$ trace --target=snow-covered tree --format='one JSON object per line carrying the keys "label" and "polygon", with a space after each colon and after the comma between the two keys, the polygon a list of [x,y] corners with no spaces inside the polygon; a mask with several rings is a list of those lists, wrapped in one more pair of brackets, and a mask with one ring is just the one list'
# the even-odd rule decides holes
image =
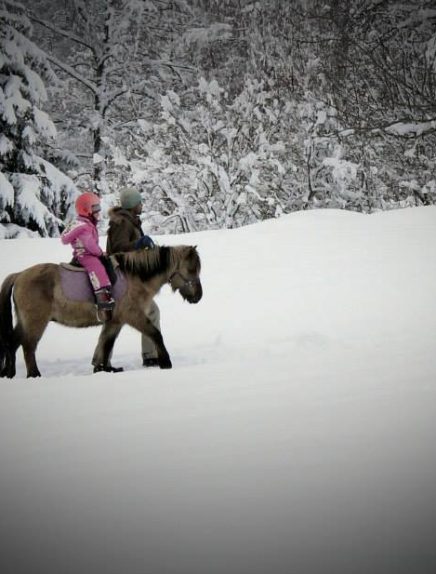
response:
{"label": "snow-covered tree", "polygon": [[[75,0],[61,5],[55,0],[35,0],[29,15],[47,44],[48,58],[59,74],[64,85],[62,97],[52,99],[51,107],[67,139],[74,143],[82,159],[83,171],[98,193],[104,194],[110,192],[110,179],[116,179],[114,188],[122,182],[123,150],[136,119],[150,113],[150,108],[157,103],[157,94],[168,86],[169,77],[175,76],[179,65],[172,59],[171,46],[178,25],[189,13],[186,3],[182,0],[97,0],[90,2]],[[113,178],[111,172],[117,175]]]}
{"label": "snow-covered tree", "polygon": [[142,124],[142,140],[136,139],[136,147],[143,157],[131,162],[133,183],[146,184],[152,199],[159,208],[160,213],[168,221],[176,222],[175,229],[183,230],[213,227],[234,227],[278,215],[287,209],[288,193],[285,187],[293,168],[289,146],[283,140],[289,124],[289,106],[276,98],[273,90],[254,80],[247,80],[243,90],[236,97],[230,97],[216,82],[200,79],[198,86],[186,93],[183,100],[174,92],[169,92],[161,98],[161,118],[159,122]]}
{"label": "snow-covered tree", "polygon": [[[72,175],[76,182],[93,181],[107,205],[117,200],[117,189],[128,182],[144,186],[148,221],[173,231],[239,225],[295,210],[322,207],[344,208],[367,212],[399,206],[436,203],[434,160],[436,149],[436,11],[431,0],[398,3],[378,0],[272,0],[256,1],[210,0],[72,0],[60,3],[56,0],[31,0],[26,13],[36,28],[38,40],[61,80],[50,88],[47,108],[61,135],[58,140],[78,156],[81,166]],[[51,148],[50,157],[57,158],[59,150]]]}
{"label": "snow-covered tree", "polygon": [[[322,90],[316,92],[319,98],[328,98],[330,105],[336,109],[340,127],[336,132],[336,136],[347,156],[359,165],[362,199],[358,202],[368,210],[370,205],[380,210],[392,206],[434,203],[434,155],[436,151],[436,11],[432,0],[419,0],[415,2],[381,2],[377,0],[347,0],[343,2],[308,0],[304,11],[312,23],[313,35],[310,41],[319,62],[320,75],[323,79]],[[355,208],[355,202],[350,198],[345,207]]]}
{"label": "snow-covered tree", "polygon": [[23,11],[22,5],[11,0],[0,0],[0,224],[0,237],[13,237],[26,229],[45,236],[58,234],[76,191],[73,182],[42,157],[42,143],[55,138],[56,132],[54,125],[42,108],[47,96],[43,81],[54,81],[54,75],[43,52],[30,40],[31,26]]}

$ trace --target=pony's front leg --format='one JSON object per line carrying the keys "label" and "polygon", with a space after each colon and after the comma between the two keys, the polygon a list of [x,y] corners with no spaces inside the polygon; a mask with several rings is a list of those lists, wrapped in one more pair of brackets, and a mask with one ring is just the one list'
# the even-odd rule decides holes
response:
{"label": "pony's front leg", "polygon": [[152,340],[156,348],[158,364],[161,369],[168,369],[172,368],[171,360],[168,352],[165,346],[161,332],[153,325],[145,314],[138,312],[128,321],[129,325],[138,330]]}
{"label": "pony's front leg", "polygon": [[155,344],[158,357],[157,357],[160,369],[172,369],[172,363],[168,352],[165,346],[161,332],[156,328],[149,322],[148,323],[146,330],[143,334],[147,335]]}
{"label": "pony's front leg", "polygon": [[115,341],[121,331],[122,325],[111,321],[105,323],[102,328],[92,360],[92,364],[94,365],[94,372],[104,371],[113,372],[121,371],[123,368],[116,369],[111,366],[111,356]]}

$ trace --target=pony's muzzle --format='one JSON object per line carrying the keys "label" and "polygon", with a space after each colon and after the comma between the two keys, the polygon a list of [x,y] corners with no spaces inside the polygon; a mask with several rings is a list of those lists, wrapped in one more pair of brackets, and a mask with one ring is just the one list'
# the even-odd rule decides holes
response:
{"label": "pony's muzzle", "polygon": [[180,288],[180,292],[183,298],[191,304],[196,304],[201,300],[203,293],[202,287],[200,283],[198,283],[192,288]]}
{"label": "pony's muzzle", "polygon": [[189,303],[195,304],[199,302],[201,300],[202,296],[202,292],[197,295],[191,298],[191,300],[188,299]]}

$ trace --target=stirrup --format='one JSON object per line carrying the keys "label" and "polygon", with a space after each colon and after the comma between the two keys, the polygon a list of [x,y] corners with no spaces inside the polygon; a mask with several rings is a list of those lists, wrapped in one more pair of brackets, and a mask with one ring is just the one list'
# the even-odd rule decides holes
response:
{"label": "stirrup", "polygon": [[97,320],[101,323],[105,323],[111,321],[113,316],[113,308],[102,308],[97,305],[96,306],[96,314]]}
{"label": "stirrup", "polygon": [[113,309],[115,304],[115,300],[113,299],[109,299],[111,300],[105,301],[97,302],[97,308],[100,310],[111,310]]}

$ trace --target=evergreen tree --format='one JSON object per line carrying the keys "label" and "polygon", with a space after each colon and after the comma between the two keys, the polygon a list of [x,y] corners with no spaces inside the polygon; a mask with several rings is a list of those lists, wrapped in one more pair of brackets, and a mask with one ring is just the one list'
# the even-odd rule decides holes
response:
{"label": "evergreen tree", "polygon": [[31,26],[25,15],[22,5],[12,0],[0,0],[0,223],[0,237],[14,237],[26,229],[37,233],[42,236],[53,236],[58,234],[76,191],[73,182],[42,157],[42,143],[55,139],[56,131],[54,125],[42,108],[47,96],[43,81],[54,81],[54,75],[43,52],[30,40]]}

